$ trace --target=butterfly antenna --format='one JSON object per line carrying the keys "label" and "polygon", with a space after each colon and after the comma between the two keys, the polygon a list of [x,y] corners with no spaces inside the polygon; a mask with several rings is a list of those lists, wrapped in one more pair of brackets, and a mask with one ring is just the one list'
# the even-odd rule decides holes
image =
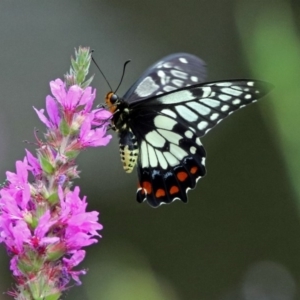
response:
{"label": "butterfly antenna", "polygon": [[96,66],[97,68],[100,72],[108,85],[111,91],[113,90],[107,79],[97,63],[94,58],[92,54],[93,54],[94,50],[91,50],[91,57],[93,62]]}
{"label": "butterfly antenna", "polygon": [[131,62],[131,60],[128,60],[124,63],[123,70],[120,82],[118,86],[114,92],[115,93],[116,93],[120,86],[123,80],[125,72],[126,67],[129,62]]}

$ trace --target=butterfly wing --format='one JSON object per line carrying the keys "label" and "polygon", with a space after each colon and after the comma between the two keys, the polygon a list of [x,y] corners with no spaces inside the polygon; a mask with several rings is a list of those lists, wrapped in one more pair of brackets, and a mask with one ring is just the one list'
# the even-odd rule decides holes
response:
{"label": "butterfly wing", "polygon": [[200,141],[199,137],[204,135],[224,118],[236,110],[256,101],[270,91],[271,85],[262,81],[246,80],[233,80],[208,83],[185,87],[174,91],[159,95],[130,104],[131,115],[129,125],[137,139],[139,149],[138,168],[138,174],[140,183],[137,193],[137,200],[141,202],[146,200],[153,207],[179,199],[186,203],[188,190],[194,188],[198,179],[205,175],[205,151]]}
{"label": "butterfly wing", "polygon": [[206,75],[206,66],[203,60],[193,55],[185,53],[176,53],[163,58],[148,69],[145,72],[132,86],[122,98],[129,103],[139,101],[172,91],[188,86],[204,82]]}

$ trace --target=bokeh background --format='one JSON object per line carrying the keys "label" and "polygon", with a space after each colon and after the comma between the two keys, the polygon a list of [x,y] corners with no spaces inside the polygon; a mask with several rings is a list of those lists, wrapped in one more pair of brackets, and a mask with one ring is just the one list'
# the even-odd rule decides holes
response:
{"label": "bokeh background", "polygon": [[[24,147],[34,150],[34,144],[24,144],[24,139],[34,143],[33,129],[45,130],[31,107],[43,108],[49,89],[49,81],[62,76],[68,71],[74,47],[89,46],[96,50],[95,57],[113,87],[118,84],[124,60],[132,59],[119,92],[121,96],[147,67],[165,55],[180,51],[196,54],[208,63],[208,81],[235,78],[255,78],[274,83],[275,89],[269,96],[235,114],[215,128],[202,140],[208,153],[207,166],[208,174],[189,195],[188,205],[178,202],[154,210],[146,204],[139,205],[135,199],[137,178],[135,173],[128,175],[123,172],[119,156],[117,135],[108,146],[83,152],[78,161],[82,174],[76,184],[80,185],[82,194],[88,196],[89,210],[99,210],[104,229],[102,241],[90,248],[82,267],[89,269],[88,275],[83,278],[83,286],[71,288],[64,299],[145,300],[285,300],[300,299],[300,121],[300,0],[186,0],[163,0],[141,1],[134,0],[86,1],[69,0],[61,1],[15,1],[1,0],[0,5],[0,158],[0,179],[4,182],[6,170],[15,170],[15,161],[24,158]],[[5,248],[0,247],[0,291],[4,292],[13,287]],[[91,72],[96,74],[93,84],[97,89],[97,102],[102,103],[108,87],[99,73],[93,65]],[[0,294],[0,299],[11,299],[5,294]]]}

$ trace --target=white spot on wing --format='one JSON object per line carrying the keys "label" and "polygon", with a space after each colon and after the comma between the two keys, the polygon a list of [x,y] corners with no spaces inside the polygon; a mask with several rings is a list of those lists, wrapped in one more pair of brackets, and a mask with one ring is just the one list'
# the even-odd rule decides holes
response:
{"label": "white spot on wing", "polygon": [[193,154],[195,154],[197,150],[196,147],[192,146],[190,148],[190,152]]}
{"label": "white spot on wing", "polygon": [[216,107],[220,106],[220,101],[214,100],[215,99],[206,98],[205,99],[201,99],[201,103],[202,102],[206,104],[211,107]]}
{"label": "white spot on wing", "polygon": [[166,76],[166,75],[164,71],[160,70],[157,72],[157,74],[160,78],[161,83],[162,85],[166,85],[168,83],[167,79],[169,78],[167,77]]}
{"label": "white spot on wing", "polygon": [[182,79],[186,79],[188,78],[188,74],[184,72],[173,69],[173,70],[170,71],[171,74],[176,77]]}
{"label": "white spot on wing", "polygon": [[219,116],[219,114],[217,113],[213,113],[210,117],[210,118],[212,121],[216,120]]}
{"label": "white spot on wing", "polygon": [[203,93],[202,97],[205,98],[209,96],[211,92],[211,88],[209,87],[203,87],[202,89]]}
{"label": "white spot on wing", "polygon": [[202,157],[201,163],[204,167],[205,165],[206,157]]}
{"label": "white spot on wing", "polygon": [[159,164],[163,169],[167,169],[168,165],[166,160],[164,156],[160,150],[159,152],[156,148],[155,152],[157,156],[159,163]]}
{"label": "white spot on wing", "polygon": [[181,160],[189,154],[181,148],[176,145],[172,144],[170,146],[170,151],[174,156],[180,160]]}
{"label": "white spot on wing", "polygon": [[197,126],[199,130],[203,130],[204,129],[208,126],[208,122],[204,121],[202,121],[197,125],[199,126]]}
{"label": "white spot on wing", "polygon": [[149,167],[148,153],[147,146],[146,142],[144,140],[141,144],[141,163],[143,168],[145,168]]}
{"label": "white spot on wing", "polygon": [[187,58],[181,57],[179,59],[180,62],[187,64],[189,62],[185,59]]}
{"label": "white spot on wing", "polygon": [[224,93],[234,96],[238,96],[242,94],[242,93],[243,92],[239,91],[229,88],[223,88],[220,90]]}
{"label": "white spot on wing", "polygon": [[176,118],[177,117],[176,113],[169,109],[163,109],[161,112],[161,113],[169,116],[173,118]]}
{"label": "white spot on wing", "polygon": [[231,86],[231,88],[238,90],[242,90],[243,89],[239,86]]}
{"label": "white spot on wing", "polygon": [[241,103],[241,100],[240,99],[236,99],[231,102],[235,105],[237,105]]}
{"label": "white spot on wing", "polygon": [[193,136],[193,132],[189,130],[185,131],[185,136],[188,138],[192,138]]}
{"label": "white spot on wing", "polygon": [[182,102],[190,100],[192,100],[195,98],[191,92],[187,90],[181,90],[183,91],[178,91],[178,92],[167,95],[157,98],[157,102],[158,101],[163,104],[173,104]]}
{"label": "white spot on wing", "polygon": [[178,134],[174,132],[162,129],[157,129],[158,132],[167,140],[171,143],[178,145],[180,140],[183,139],[181,138],[183,137]]}
{"label": "white spot on wing", "polygon": [[179,79],[173,79],[172,82],[175,86],[179,87],[183,87],[184,85],[184,81]]}
{"label": "white spot on wing", "polygon": [[170,68],[174,65],[170,62],[167,62],[163,64],[163,67],[166,68]]}
{"label": "white spot on wing", "polygon": [[248,84],[246,85],[250,86],[254,86],[254,82],[252,81],[250,81],[246,83]]}
{"label": "white spot on wing", "polygon": [[198,115],[196,114],[185,106],[183,105],[179,105],[175,107],[176,111],[178,112],[181,117],[188,121],[192,122],[197,120],[198,119]]}
{"label": "white spot on wing", "polygon": [[191,102],[188,102],[186,105],[198,112],[200,115],[204,115],[204,116],[209,114],[211,111],[211,109],[195,101]]}
{"label": "white spot on wing", "polygon": [[191,81],[196,82],[198,82],[198,77],[194,76],[192,76],[190,77]]}
{"label": "white spot on wing", "polygon": [[152,167],[157,167],[158,163],[158,161],[153,147],[149,145],[148,146],[149,160],[151,168]]}
{"label": "white spot on wing", "polygon": [[246,94],[245,97],[245,99],[251,99],[252,95],[250,94]]}
{"label": "white spot on wing", "polygon": [[232,99],[232,97],[228,95],[224,94],[221,94],[217,97],[221,100],[226,101]]}
{"label": "white spot on wing", "polygon": [[163,153],[170,166],[175,166],[179,164],[179,161],[169,152],[165,152]]}
{"label": "white spot on wing", "polygon": [[154,118],[154,125],[159,128],[167,129],[168,130],[172,130],[173,128],[177,123],[176,121],[171,118],[165,116],[159,115]]}
{"label": "white spot on wing", "polygon": [[150,132],[146,134],[145,138],[149,144],[150,143],[153,147],[158,147],[162,148],[164,145],[166,141],[159,133],[153,130],[153,131]]}
{"label": "white spot on wing", "polygon": [[231,107],[228,105],[223,105],[221,109],[221,111],[226,111]]}
{"label": "white spot on wing", "polygon": [[172,86],[167,85],[163,87],[163,89],[165,92],[169,92],[175,90],[176,88]]}
{"label": "white spot on wing", "polygon": [[233,84],[230,82],[222,82],[214,84],[211,85],[223,86],[224,87],[230,86]]}
{"label": "white spot on wing", "polygon": [[197,137],[196,140],[196,145],[197,143],[200,147],[202,144],[199,137]]}
{"label": "white spot on wing", "polygon": [[136,90],[135,93],[140,97],[146,97],[154,93],[159,87],[153,80],[149,75],[148,77],[144,78],[144,80],[138,85]]}

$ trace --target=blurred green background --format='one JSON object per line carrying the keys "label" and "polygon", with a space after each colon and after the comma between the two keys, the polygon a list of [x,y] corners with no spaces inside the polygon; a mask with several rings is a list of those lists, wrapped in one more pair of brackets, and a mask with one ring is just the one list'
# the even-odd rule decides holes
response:
{"label": "blurred green background", "polygon": [[[88,150],[82,153],[78,162],[82,173],[76,184],[81,186],[82,195],[88,195],[89,209],[101,211],[100,220],[104,226],[102,241],[90,248],[82,267],[89,269],[88,275],[83,278],[83,285],[69,290],[65,299],[144,300],[254,300],[281,300],[300,299],[300,140],[299,136],[300,120],[300,2],[284,0],[208,0],[96,1],[4,1],[0,1],[0,41],[1,91],[0,130],[1,182],[5,177],[5,170],[15,170],[15,161],[24,157],[24,147],[34,150],[34,145],[23,144],[24,139],[34,143],[33,128],[44,129],[31,107],[43,108],[49,89],[49,81],[62,76],[68,70],[74,47],[89,46],[96,50],[95,57],[113,87],[118,84],[123,64],[128,58],[132,59],[119,92],[121,96],[148,66],[167,54],[182,51],[196,54],[207,62],[209,81],[234,78],[255,78],[273,83],[276,87],[269,96],[235,114],[212,131],[202,140],[208,153],[207,166],[208,174],[189,195],[189,205],[178,202],[155,209],[135,201],[137,179],[135,173],[128,175],[124,173],[120,162],[117,135],[108,147]],[[0,291],[4,292],[11,288],[12,282],[6,250],[0,247]],[[93,84],[97,89],[97,103],[103,103],[108,87],[93,65],[91,72],[97,74]],[[6,294],[0,294],[0,299],[10,299]]]}

